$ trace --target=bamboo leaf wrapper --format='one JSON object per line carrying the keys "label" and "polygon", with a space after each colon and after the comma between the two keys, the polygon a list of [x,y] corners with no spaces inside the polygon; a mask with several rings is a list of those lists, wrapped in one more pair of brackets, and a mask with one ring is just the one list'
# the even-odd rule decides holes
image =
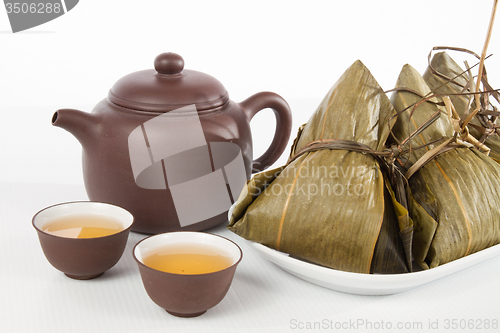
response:
{"label": "bamboo leaf wrapper", "polygon": [[[395,213],[390,192],[379,163],[373,156],[354,151],[322,149],[304,154],[285,166],[255,175],[243,190],[238,200],[230,220],[229,229],[242,237],[314,263],[339,270],[362,273],[401,273],[408,272],[403,245],[399,236],[398,217],[404,216],[404,212]],[[375,150],[384,149],[395,112],[388,98],[369,71],[360,61],[356,61],[342,76],[330,90],[309,120],[300,130],[291,150],[291,156],[311,142],[333,139],[354,141]]]}
{"label": "bamboo leaf wrapper", "polygon": [[[425,165],[410,178],[409,182],[412,194],[410,205],[410,214],[415,225],[415,231],[413,248],[415,260],[424,268],[432,268],[500,243],[500,165],[474,148],[459,147],[441,154]],[[398,141],[406,138],[424,121],[441,108],[435,104],[427,101],[414,109],[413,105],[422,99],[415,94],[407,91],[396,91],[391,98],[393,105],[400,114],[393,129],[394,136]],[[417,136],[413,138],[411,144],[415,147],[428,144],[441,138],[453,137],[453,129],[444,110],[438,120]],[[408,88],[424,96],[432,91],[417,71],[407,64],[402,70],[396,86]],[[412,152],[406,167],[410,167],[428,150],[434,147],[437,143]]]}

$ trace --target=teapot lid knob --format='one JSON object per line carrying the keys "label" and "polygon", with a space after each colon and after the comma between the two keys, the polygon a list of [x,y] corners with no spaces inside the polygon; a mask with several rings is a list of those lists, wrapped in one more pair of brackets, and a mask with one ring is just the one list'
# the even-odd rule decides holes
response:
{"label": "teapot lid knob", "polygon": [[161,74],[179,74],[183,70],[184,66],[184,62],[183,58],[179,55],[175,53],[170,52],[160,54],[156,57],[154,62],[154,66],[157,72]]}

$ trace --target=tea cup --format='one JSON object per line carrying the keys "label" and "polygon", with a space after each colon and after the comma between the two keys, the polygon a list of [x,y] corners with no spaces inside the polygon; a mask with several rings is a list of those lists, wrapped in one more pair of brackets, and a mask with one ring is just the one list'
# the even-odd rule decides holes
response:
{"label": "tea cup", "polygon": [[[71,278],[81,280],[86,280],[98,277],[111,268],[117,263],[123,254],[134,219],[131,213],[121,207],[110,204],[97,202],[78,201],[58,204],[44,208],[33,216],[32,223],[37,232],[44,255],[52,266]],[[88,225],[92,225],[94,235],[81,235],[86,231],[90,230]],[[66,227],[58,229],[53,226],[59,223],[66,224]],[[108,227],[107,232],[102,233],[104,224]],[[69,222],[70,228],[66,228]]]}
{"label": "tea cup", "polygon": [[[160,234],[145,238],[134,247],[133,254],[138,266],[145,289],[152,301],[172,315],[180,317],[195,317],[201,315],[222,301],[229,289],[237,266],[242,258],[242,252],[239,246],[232,241],[221,236],[202,232],[186,231],[178,231]],[[207,261],[210,256],[219,257],[226,260],[226,264],[218,267],[208,267]],[[151,265],[151,258],[156,257],[158,263],[173,266],[168,268]],[[199,257],[191,262],[187,257],[177,258],[179,265],[175,266],[176,258],[180,255]]]}

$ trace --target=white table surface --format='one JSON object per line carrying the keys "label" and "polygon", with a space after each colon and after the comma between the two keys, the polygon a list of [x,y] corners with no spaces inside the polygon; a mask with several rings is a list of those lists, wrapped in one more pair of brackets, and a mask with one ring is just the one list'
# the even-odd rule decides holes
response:
{"label": "white table surface", "polygon": [[[225,224],[207,231],[233,239],[243,250],[243,259],[237,269],[231,288],[223,301],[200,317],[186,319],[173,317],[153,303],[147,296],[131,253],[132,248],[144,235],[132,232],[123,256],[116,266],[97,279],[86,281],[71,280],[53,268],[44,257],[36,233],[31,224],[31,218],[39,210],[54,203],[76,200],[88,200],[83,185],[59,185],[1,182],[0,187],[0,266],[0,284],[1,288],[0,323],[2,332],[76,332],[280,332],[313,331],[308,327],[316,327],[318,331],[385,331],[389,324],[393,331],[406,332],[460,332],[465,331],[499,332],[500,328],[486,330],[486,321],[500,320],[500,288],[499,284],[500,256],[410,291],[389,296],[362,296],[342,293],[314,285],[292,276],[259,256],[246,241],[228,231]],[[484,329],[452,329],[453,318],[459,326],[472,319],[476,326],[481,323]]]}

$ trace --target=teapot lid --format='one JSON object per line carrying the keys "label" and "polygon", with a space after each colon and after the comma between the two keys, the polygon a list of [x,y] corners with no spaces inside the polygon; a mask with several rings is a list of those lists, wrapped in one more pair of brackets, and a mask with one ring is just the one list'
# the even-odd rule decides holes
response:
{"label": "teapot lid", "polygon": [[143,70],[126,75],[115,83],[108,93],[108,101],[126,108],[143,111],[158,112],[166,112],[180,108],[184,106],[195,104],[198,111],[211,109],[222,106],[229,101],[228,93],[222,84],[212,76],[201,72],[184,69],[184,59],[176,53],[169,52],[160,54],[155,58],[154,65],[155,69]]}

